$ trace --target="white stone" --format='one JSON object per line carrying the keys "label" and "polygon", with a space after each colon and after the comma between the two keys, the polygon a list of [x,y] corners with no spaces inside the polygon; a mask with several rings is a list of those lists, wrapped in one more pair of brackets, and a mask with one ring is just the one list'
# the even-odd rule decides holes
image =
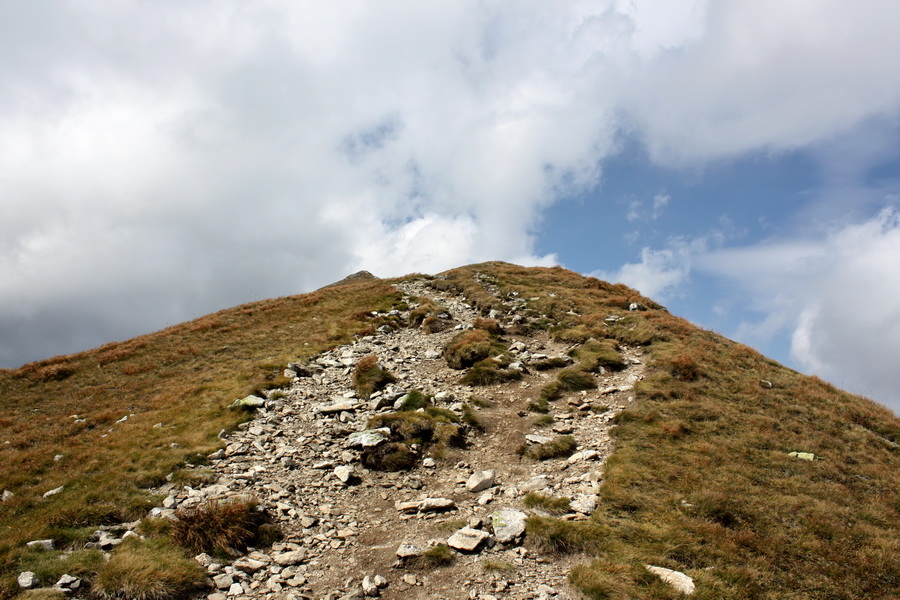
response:
{"label": "white stone", "polygon": [[306,550],[296,550],[282,553],[274,556],[273,559],[279,566],[285,567],[302,563],[306,557]]}
{"label": "white stone", "polygon": [[26,545],[29,549],[50,550],[53,550],[53,540],[49,539],[45,539],[43,540],[36,540],[27,542]]}
{"label": "white stone", "polygon": [[372,429],[350,434],[345,443],[346,447],[353,447],[366,448],[375,447],[387,441],[390,435],[390,429],[386,427],[382,428]]}
{"label": "white stone", "polygon": [[490,516],[492,528],[495,536],[498,541],[502,543],[511,543],[525,533],[525,521],[527,516],[524,512],[514,509],[504,508],[493,512]]}
{"label": "white stone", "polygon": [[349,484],[355,475],[353,467],[349,465],[342,465],[334,468],[334,473],[340,482],[344,484]]}
{"label": "white stone", "polygon": [[60,487],[55,488],[48,491],[44,493],[42,497],[47,498],[56,495],[60,493],[64,490],[64,486],[60,486]]}
{"label": "white stone", "polygon": [[29,589],[33,588],[38,585],[38,579],[35,573],[28,571],[26,571],[19,574],[17,580],[20,587],[25,589]]}
{"label": "white stone", "polygon": [[550,480],[548,476],[544,475],[535,477],[524,483],[519,486],[519,491],[522,493],[526,493],[538,491],[545,489],[550,485]]}
{"label": "white stone", "polygon": [[375,597],[379,596],[380,592],[378,587],[370,576],[366,575],[362,581],[362,586],[363,592],[366,596],[371,597]]}
{"label": "white stone", "polygon": [[468,479],[466,483],[466,487],[469,492],[474,493],[480,492],[494,486],[495,482],[495,472],[492,470],[486,470],[484,471],[478,471],[472,474]]}
{"label": "white stone", "polygon": [[449,538],[447,542],[449,546],[455,549],[470,552],[475,550],[486,540],[491,536],[485,531],[471,528],[467,526],[457,531]]}
{"label": "white stone", "polygon": [[396,555],[400,558],[407,558],[420,556],[425,553],[425,548],[408,541],[403,541],[396,551]]}
{"label": "white stone", "polygon": [[695,590],[695,585],[692,578],[683,573],[669,569],[657,566],[645,565],[646,569],[660,577],[660,579],[671,586],[678,591],[686,595],[692,595]]}
{"label": "white stone", "polygon": [[589,495],[579,494],[570,501],[570,508],[575,512],[587,515],[592,514],[596,509],[598,501],[598,495]]}
{"label": "white stone", "polygon": [[429,512],[450,510],[456,507],[455,503],[452,499],[442,498],[427,498],[420,501],[418,510],[422,512]]}

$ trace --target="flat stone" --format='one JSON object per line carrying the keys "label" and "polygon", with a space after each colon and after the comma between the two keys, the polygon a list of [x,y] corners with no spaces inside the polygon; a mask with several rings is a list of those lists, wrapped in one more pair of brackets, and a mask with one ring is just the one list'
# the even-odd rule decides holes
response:
{"label": "flat stone", "polygon": [[803,452],[799,452],[795,451],[789,453],[789,457],[790,456],[803,460],[809,461],[813,461],[817,458],[813,453]]}
{"label": "flat stone", "polygon": [[493,512],[490,516],[492,528],[495,536],[498,541],[502,543],[511,543],[525,533],[525,521],[527,516],[524,512],[514,509],[504,508]]}
{"label": "flat stone", "polygon": [[396,550],[396,555],[400,558],[409,558],[423,555],[426,549],[409,541],[403,541]]}
{"label": "flat stone", "polygon": [[593,513],[596,509],[598,501],[598,495],[587,495],[581,494],[578,495],[570,501],[570,509],[578,513],[589,515]]}
{"label": "flat stone", "polygon": [[541,444],[547,443],[553,441],[554,437],[536,434],[529,434],[524,437],[528,443]]}
{"label": "flat stone", "polygon": [[480,492],[494,486],[495,482],[495,472],[492,470],[485,470],[473,473],[468,479],[466,483],[466,487],[469,492],[474,493]]}
{"label": "flat stone", "polygon": [[217,589],[228,589],[234,582],[233,578],[231,574],[224,573],[213,577],[213,582]]}
{"label": "flat stone", "polygon": [[234,401],[231,406],[235,408],[261,408],[265,406],[266,400],[263,398],[253,395],[249,395],[245,397]]}
{"label": "flat stone", "polygon": [[36,540],[27,542],[26,545],[29,549],[48,550],[53,550],[54,544],[53,540],[49,539],[42,540]]}
{"label": "flat stone", "polygon": [[477,549],[486,540],[491,536],[487,532],[469,527],[467,526],[457,531],[449,538],[447,542],[450,547],[458,550],[471,552]]}
{"label": "flat stone", "polygon": [[354,411],[356,407],[356,403],[349,401],[339,401],[334,403],[326,405],[321,405],[316,408],[316,412],[325,415],[338,413],[347,411],[348,412]]}
{"label": "flat stone", "polygon": [[427,498],[420,501],[418,509],[421,512],[433,512],[450,510],[456,508],[456,504],[452,499],[444,498]]}
{"label": "flat stone", "polygon": [[234,582],[229,588],[227,592],[227,596],[237,596],[244,595],[245,591],[243,587],[240,583]]}
{"label": "flat stone", "polygon": [[19,574],[17,580],[19,586],[24,589],[30,589],[35,587],[38,585],[39,581],[35,573],[30,571],[26,571]]}
{"label": "flat stone", "polygon": [[520,492],[525,493],[533,492],[542,490],[546,488],[550,485],[550,480],[548,476],[544,475],[540,475],[531,479],[519,486]]}
{"label": "flat stone", "polygon": [[695,585],[692,578],[683,573],[669,569],[657,566],[645,565],[645,568],[652,573],[660,577],[660,579],[671,586],[676,590],[686,595],[692,595],[695,590]]}
{"label": "flat stone", "polygon": [[383,428],[373,429],[353,433],[346,439],[345,446],[348,447],[369,448],[376,447],[387,441],[390,435],[390,429],[386,427]]}
{"label": "flat stone", "polygon": [[334,468],[334,474],[342,484],[349,485],[355,477],[354,468],[350,465],[342,465]]}
{"label": "flat stone", "polygon": [[42,495],[43,498],[47,498],[56,495],[60,493],[64,490],[64,486],[61,486],[50,490],[46,492]]}
{"label": "flat stone", "polygon": [[281,553],[274,556],[273,557],[274,562],[280,566],[284,567],[303,563],[306,558],[306,551],[301,549],[301,550],[290,551]]}
{"label": "flat stone", "polygon": [[63,574],[56,583],[56,587],[74,590],[80,587],[81,580],[78,578],[68,574]]}
{"label": "flat stone", "polygon": [[232,564],[237,568],[251,574],[255,573],[266,567],[266,563],[246,557],[237,560]]}

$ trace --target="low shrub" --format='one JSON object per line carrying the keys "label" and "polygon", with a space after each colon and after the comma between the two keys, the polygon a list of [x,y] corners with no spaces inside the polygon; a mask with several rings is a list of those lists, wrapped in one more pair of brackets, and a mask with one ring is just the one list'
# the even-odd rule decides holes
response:
{"label": "low shrub", "polygon": [[434,568],[451,565],[453,563],[455,556],[454,551],[448,546],[444,544],[438,544],[424,552],[420,558],[423,567]]}
{"label": "low shrub", "polygon": [[526,539],[531,545],[544,552],[557,553],[583,552],[588,553],[595,553],[601,549],[608,533],[605,529],[591,521],[565,521],[550,517],[544,517],[532,515],[526,519]]}
{"label": "low shrub", "polygon": [[212,500],[193,508],[177,510],[171,534],[173,540],[178,544],[196,554],[203,552],[219,556],[226,556],[236,551],[245,550],[248,545],[256,545],[260,538],[261,528],[268,520],[264,512],[260,511],[254,499],[239,501],[220,501]]}
{"label": "low shrub", "polygon": [[102,565],[92,583],[92,593],[101,599],[156,600],[178,600],[189,597],[206,585],[206,571],[195,561],[165,538],[143,540],[131,539],[122,542],[107,562]]}
{"label": "low shrub", "polygon": [[588,339],[584,344],[572,350],[569,354],[580,363],[580,367],[586,371],[595,371],[601,367],[615,371],[623,370],[627,365],[618,348],[618,344],[614,340],[606,339],[602,340]]}
{"label": "low shrub", "polygon": [[403,397],[401,398],[401,402],[398,411],[412,411],[432,405],[432,397],[424,394],[418,390],[412,390]]}
{"label": "low shrub", "polygon": [[475,319],[473,326],[476,329],[484,330],[493,335],[499,335],[503,334],[503,330],[499,321],[495,319],[489,319],[480,317]]}
{"label": "low shrub", "polygon": [[406,444],[398,442],[389,442],[376,447],[367,449],[362,452],[360,459],[362,466],[372,470],[394,472],[408,470],[414,468],[418,462],[419,455]]}
{"label": "low shrub", "polygon": [[597,387],[596,379],[589,373],[576,369],[567,369],[560,372],[557,377],[560,387],[568,391],[578,391],[592,389]]}
{"label": "low shrub", "polygon": [[538,460],[547,460],[553,458],[566,457],[571,455],[578,446],[573,436],[559,436],[555,439],[549,442],[530,445],[524,448],[523,453],[524,456]]}
{"label": "low shrub", "polygon": [[374,392],[383,390],[387,385],[396,381],[396,377],[379,366],[376,355],[369,355],[360,360],[355,367],[353,375],[353,380],[354,386],[359,397],[364,398],[369,398]]}
{"label": "low shrub", "polygon": [[551,358],[537,360],[529,362],[528,366],[538,371],[550,370],[553,369],[566,367],[570,362],[567,358],[561,357],[549,357]]}
{"label": "low shrub", "polygon": [[485,359],[474,364],[461,379],[461,383],[472,386],[483,386],[497,384],[515,380],[521,379],[522,373],[515,369],[502,369],[498,363],[492,359]]}
{"label": "low shrub", "polygon": [[478,362],[501,353],[506,350],[505,346],[499,342],[486,331],[481,328],[462,332],[453,337],[443,351],[444,359],[451,368],[460,370],[468,368]]}

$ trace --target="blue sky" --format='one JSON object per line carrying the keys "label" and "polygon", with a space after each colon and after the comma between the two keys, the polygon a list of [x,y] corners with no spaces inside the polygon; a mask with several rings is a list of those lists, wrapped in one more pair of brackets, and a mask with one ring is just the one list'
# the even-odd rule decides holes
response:
{"label": "blue sky", "polygon": [[487,259],[565,267],[634,286],[696,323],[758,348],[776,359],[899,409],[900,301],[900,35],[900,5],[890,0],[570,0],[299,1],[200,0],[182,3],[45,1],[0,4],[0,367],[131,337],[246,301],[312,290],[362,268],[383,276],[442,270]]}

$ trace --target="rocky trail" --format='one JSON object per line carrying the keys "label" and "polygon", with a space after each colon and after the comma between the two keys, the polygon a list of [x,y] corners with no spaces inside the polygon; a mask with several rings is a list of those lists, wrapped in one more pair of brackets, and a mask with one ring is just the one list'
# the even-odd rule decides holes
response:
{"label": "rocky trail", "polygon": [[[209,457],[215,481],[202,487],[170,484],[161,491],[169,496],[155,514],[164,517],[210,500],[241,496],[254,496],[284,532],[282,540],[263,550],[254,550],[227,565],[200,554],[215,589],[208,596],[209,600],[273,598],[328,599],[375,597],[390,599],[572,599],[582,597],[567,584],[567,572],[585,556],[545,554],[524,538],[524,518],[542,510],[522,502],[529,492],[572,499],[562,519],[587,519],[595,506],[605,460],[611,449],[610,420],[633,400],[631,388],[644,374],[640,349],[622,348],[626,369],[594,374],[598,388],[566,394],[550,406],[549,419],[527,409],[558,371],[529,369],[529,362],[565,356],[572,346],[555,342],[542,332],[524,336],[504,335],[522,379],[494,385],[471,387],[460,383],[462,371],[449,368],[441,353],[453,335],[471,327],[479,315],[463,298],[435,290],[422,279],[397,285],[412,302],[428,297],[444,309],[439,319],[449,328],[433,334],[420,327],[380,327],[378,332],[319,356],[308,365],[288,365],[291,386],[259,400],[253,419],[225,437],[226,447]],[[465,405],[475,406],[479,427],[466,426],[466,445],[434,451],[426,447],[411,470],[390,472],[367,469],[360,462],[360,452],[381,442],[384,432],[368,431],[372,417],[392,413],[412,389],[432,397],[434,405],[462,416]],[[356,363],[372,354],[397,380],[365,400],[356,396],[352,377]],[[546,443],[561,435],[572,435],[578,446],[571,456],[540,461],[520,455],[522,445]],[[517,304],[512,302],[507,313],[491,315],[504,324],[515,315]]]}

